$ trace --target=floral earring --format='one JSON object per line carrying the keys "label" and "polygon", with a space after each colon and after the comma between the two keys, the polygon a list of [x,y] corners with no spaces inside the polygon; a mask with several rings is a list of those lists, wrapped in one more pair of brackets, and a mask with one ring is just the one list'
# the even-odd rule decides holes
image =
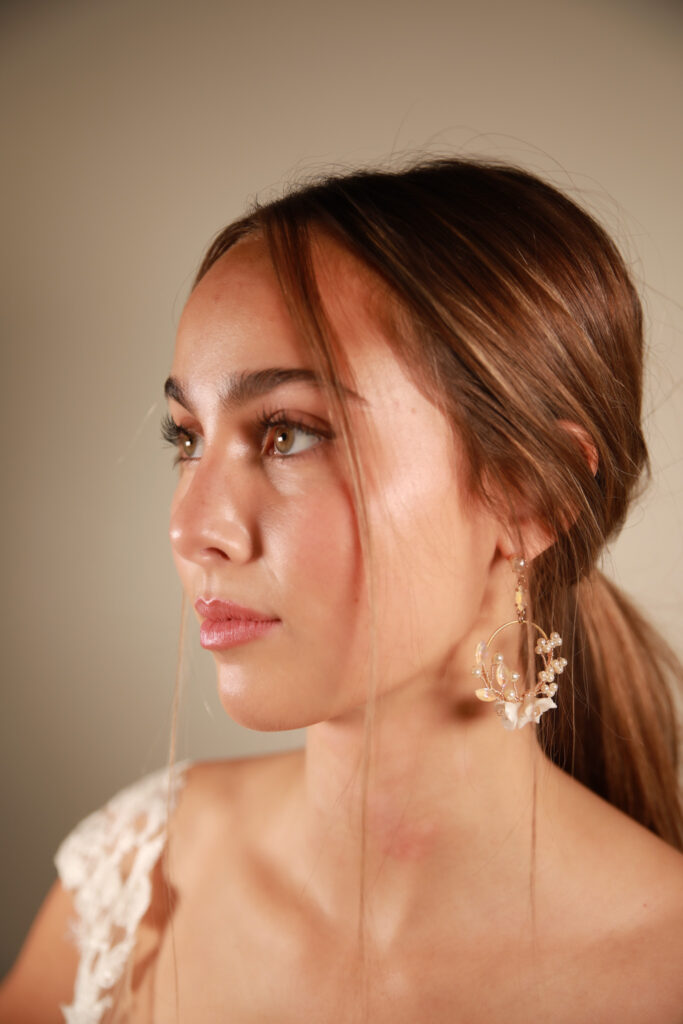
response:
{"label": "floral earring", "polygon": [[532,690],[519,693],[520,674],[509,670],[501,653],[492,654],[492,643],[499,634],[510,626],[527,626],[526,606],[524,596],[526,585],[526,562],[522,556],[516,555],[510,559],[511,567],[517,578],[515,592],[516,618],[502,625],[492,633],[488,640],[477,644],[473,674],[486,684],[475,691],[475,697],[484,702],[496,702],[496,712],[502,718],[504,728],[508,730],[520,729],[530,722],[537,723],[544,712],[557,706],[553,700],[558,688],[556,680],[568,663],[565,658],[557,657],[557,649],[563,641],[557,632],[552,632],[549,636],[534,622],[529,623],[539,634],[535,647],[534,654],[542,658],[544,668],[537,673],[537,683]]}

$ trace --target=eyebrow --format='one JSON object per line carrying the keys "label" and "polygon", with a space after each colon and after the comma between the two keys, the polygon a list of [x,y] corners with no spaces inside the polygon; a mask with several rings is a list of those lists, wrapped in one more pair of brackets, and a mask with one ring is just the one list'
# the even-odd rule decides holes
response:
{"label": "eyebrow", "polygon": [[[274,367],[255,371],[246,371],[231,375],[224,380],[219,387],[218,392],[221,405],[228,410],[234,409],[283,385],[294,383],[305,383],[320,389],[338,390],[343,396],[366,404],[365,400],[350,388],[340,383],[335,384],[325,380],[312,370],[305,368],[291,368]],[[165,396],[174,400],[194,414],[195,410],[184,387],[178,378],[169,375],[164,385]]]}

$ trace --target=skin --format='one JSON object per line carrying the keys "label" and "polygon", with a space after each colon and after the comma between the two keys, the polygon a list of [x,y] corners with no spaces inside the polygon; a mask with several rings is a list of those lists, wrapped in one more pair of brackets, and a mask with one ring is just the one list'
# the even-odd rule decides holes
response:
{"label": "skin", "polygon": [[[241,242],[214,266],[193,293],[182,316],[172,371],[185,396],[170,401],[169,412],[188,437],[171,514],[170,534],[176,564],[188,597],[231,599],[280,620],[265,637],[214,655],[220,698],[229,716],[254,729],[308,728],[305,752],[193,766],[171,825],[173,928],[162,914],[166,893],[158,878],[152,908],[141,928],[133,1021],[165,1020],[240,1021],[360,1021],[358,924],[361,838],[365,835],[366,937],[369,964],[368,1021],[603,1022],[680,1022],[683,888],[682,856],[542,758],[532,728],[505,733],[492,708],[474,701],[471,667],[475,644],[512,617],[514,581],[507,562],[519,543],[506,524],[478,506],[460,485],[459,449],[449,425],[390,351],[373,308],[374,282],[329,239],[318,239],[315,263],[323,300],[350,367],[350,416],[363,466],[374,585],[377,704],[365,819],[361,766],[371,644],[366,578],[343,453],[323,388],[292,382],[240,405],[219,401],[225,376],[274,367],[310,368],[263,248],[257,239]],[[69,909],[58,885],[1,998],[17,1020],[60,1020],[47,1012],[21,1017],[49,928],[53,938]],[[294,454],[277,454],[277,427],[257,428],[263,410],[305,424],[289,436]],[[548,542],[540,523],[521,523],[525,554],[532,559]],[[531,834],[536,790],[535,929],[531,917]],[[64,955],[48,976],[67,990],[75,965]],[[514,630],[500,639],[507,660],[514,661]]]}
{"label": "skin", "polygon": [[[227,415],[221,413],[218,384],[229,367],[252,370],[308,365],[259,244],[248,241],[226,256],[194,292],[181,319],[172,376],[191,385],[185,389],[196,415],[171,400],[170,411],[182,428],[202,435],[198,457],[184,462],[172,507],[170,534],[177,569],[192,604],[199,595],[231,599],[281,619],[279,627],[257,643],[215,654],[221,699],[230,716],[253,729],[296,728],[350,716],[360,722],[366,697],[370,646],[370,620],[357,527],[340,442],[299,432],[295,445],[302,450],[288,456],[261,454],[249,436],[256,415],[279,410],[311,427],[330,432],[324,391],[303,383],[280,387]],[[457,485],[451,431],[443,416],[422,396],[388,348],[368,313],[358,317],[345,311],[368,305],[367,285],[346,266],[350,294],[330,309],[347,346],[362,398],[351,402],[354,430],[368,474],[367,501],[375,565],[379,693],[388,695],[413,686],[433,688],[465,633],[486,628],[479,611],[501,528],[492,518],[472,509]],[[469,647],[462,664],[469,672],[472,655]],[[331,281],[339,268],[327,267]]]}

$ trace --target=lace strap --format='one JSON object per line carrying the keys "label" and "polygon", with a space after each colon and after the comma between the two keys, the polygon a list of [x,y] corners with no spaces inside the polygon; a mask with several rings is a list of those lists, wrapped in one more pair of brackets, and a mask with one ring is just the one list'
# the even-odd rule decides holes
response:
{"label": "lace strap", "polygon": [[188,761],[172,767],[170,779],[168,768],[157,771],[120,792],[103,807],[82,820],[60,845],[55,856],[57,871],[64,887],[73,892],[76,917],[72,925],[72,933],[80,954],[72,1004],[61,1007],[67,1024],[99,1024],[106,1009],[112,1005],[112,995],[107,994],[120,979],[134,947],[138,925],[149,907],[152,893],[151,873],[165,846],[167,813],[174,806],[188,767]]}

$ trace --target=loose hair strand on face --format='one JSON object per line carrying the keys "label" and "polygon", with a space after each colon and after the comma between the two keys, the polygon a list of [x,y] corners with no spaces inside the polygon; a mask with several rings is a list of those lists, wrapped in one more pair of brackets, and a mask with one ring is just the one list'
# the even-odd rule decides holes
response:
{"label": "loose hair strand on face", "polygon": [[[570,198],[521,168],[477,160],[437,159],[400,170],[370,170],[324,179],[257,208],[220,234],[206,253],[197,280],[239,239],[256,234],[264,238],[293,322],[319,371],[334,386],[349,372],[319,296],[313,254],[315,237],[329,237],[344,248],[378,284],[380,315],[393,325],[387,340],[423,392],[448,415],[464,459],[463,475],[471,498],[489,507],[504,500],[516,520],[534,518],[553,542],[529,564],[530,605],[535,621],[560,631],[569,663],[555,716],[545,715],[537,729],[538,741],[550,759],[585,785],[679,849],[683,849],[683,813],[678,786],[678,733],[670,689],[683,681],[682,666],[634,606],[597,568],[601,552],[623,525],[631,502],[649,473],[641,422],[644,341],[641,304],[622,257],[601,226]],[[364,559],[371,566],[370,538],[363,499],[363,476],[340,389],[331,388],[331,403],[345,443]],[[375,685],[372,680],[367,709],[367,745],[371,743]],[[569,424],[587,441],[598,465],[592,466]]]}

